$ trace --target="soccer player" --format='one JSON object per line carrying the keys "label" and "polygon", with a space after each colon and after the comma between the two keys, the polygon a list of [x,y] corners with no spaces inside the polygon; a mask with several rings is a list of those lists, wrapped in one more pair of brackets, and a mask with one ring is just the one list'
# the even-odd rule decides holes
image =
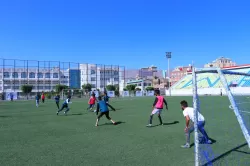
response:
{"label": "soccer player", "polygon": [[92,95],[89,100],[88,105],[89,103],[89,106],[87,110],[92,111],[93,107],[94,108],[96,100],[95,94],[93,92]]}
{"label": "soccer player", "polygon": [[100,119],[103,115],[105,115],[107,119],[111,121],[115,126],[116,122],[112,120],[109,116],[109,111],[108,107],[109,107],[114,111],[116,110],[110,105],[103,100],[102,101],[102,97],[100,96],[98,97],[99,103],[98,101],[96,115],[98,115],[99,111],[101,112],[99,116],[97,118],[96,125],[94,126],[98,126],[98,123]]}
{"label": "soccer player", "polygon": [[109,103],[109,98],[110,98],[107,94],[107,92],[104,92],[104,101],[107,103]]}
{"label": "soccer player", "polygon": [[155,100],[153,104],[153,110],[150,116],[149,123],[147,126],[148,127],[152,127],[152,120],[154,115],[157,114],[160,122],[160,125],[163,125],[162,121],[161,114],[163,107],[164,103],[165,104],[167,111],[168,109],[168,105],[166,101],[163,96],[160,95],[160,91],[159,90],[155,90],[155,94],[156,96]]}
{"label": "soccer player", "polygon": [[57,94],[54,99],[55,99],[56,104],[58,109],[59,109],[60,96],[61,95]]}
{"label": "soccer player", "polygon": [[42,99],[43,104],[45,101],[45,94],[43,92],[41,97]]}
{"label": "soccer player", "polygon": [[35,98],[36,100],[36,107],[40,107],[39,106],[40,95],[38,93]]}
{"label": "soccer player", "polygon": [[[184,100],[180,102],[182,110],[183,110],[183,114],[185,118],[186,122],[186,126],[184,130],[185,132],[186,140],[186,144],[180,147],[185,148],[190,148],[190,135],[194,130],[194,125],[191,125],[189,128],[190,119],[193,123],[194,121],[194,112],[193,114],[194,109],[192,107],[188,107],[188,105],[187,101]],[[205,124],[205,119],[203,115],[198,112],[198,130],[202,133],[203,137],[202,140],[204,140],[204,143],[209,144],[213,143],[212,142],[209,138],[204,128]]]}
{"label": "soccer player", "polygon": [[57,114],[58,116],[59,112],[61,112],[65,107],[66,109],[64,113],[64,115],[67,115],[67,113],[70,109],[68,105],[72,103],[71,101],[70,103],[71,97],[70,95],[69,95],[62,105],[61,109],[59,110],[58,110]]}

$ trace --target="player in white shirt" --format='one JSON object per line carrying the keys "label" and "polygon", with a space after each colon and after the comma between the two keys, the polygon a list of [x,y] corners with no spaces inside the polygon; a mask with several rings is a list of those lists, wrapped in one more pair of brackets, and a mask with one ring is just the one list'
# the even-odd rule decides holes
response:
{"label": "player in white shirt", "polygon": [[[188,105],[187,101],[184,100],[180,102],[182,110],[183,110],[183,114],[185,118],[186,122],[186,126],[184,132],[185,130],[186,140],[186,144],[180,147],[185,148],[190,148],[190,135],[194,130],[194,125],[189,126],[190,119],[193,123],[194,121],[194,115],[193,111],[194,111],[192,107],[188,107]],[[198,112],[198,129],[201,133],[203,135],[202,142],[207,144],[211,144],[212,142],[209,138],[204,128],[205,124],[205,119],[203,115]]]}

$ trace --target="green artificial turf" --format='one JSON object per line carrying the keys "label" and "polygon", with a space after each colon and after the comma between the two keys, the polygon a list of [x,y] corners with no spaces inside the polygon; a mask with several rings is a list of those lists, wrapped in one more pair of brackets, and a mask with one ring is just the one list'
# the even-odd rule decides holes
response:
{"label": "green artificial turf", "polygon": [[[169,110],[163,112],[162,116],[165,126],[155,126],[151,128],[146,128],[151,111],[154,98],[148,97],[146,98],[124,98],[111,100],[111,104],[118,110],[116,112],[110,111],[111,118],[120,123],[114,127],[104,116],[100,121],[100,127],[95,127],[96,116],[94,113],[86,111],[87,105],[87,100],[82,99],[72,100],[71,109],[67,116],[56,116],[57,109],[55,104],[52,100],[40,105],[39,109],[35,107],[35,101],[26,101],[4,102],[0,102],[0,166],[33,166],[37,165],[56,166],[69,166],[73,165],[94,166],[164,166],[168,165],[179,166],[183,165],[188,166],[194,165],[194,146],[190,149],[183,149],[179,146],[185,143],[184,131],[185,123],[179,103],[184,98],[192,104],[192,97],[168,97]],[[229,100],[225,97],[200,97],[202,113],[206,119],[206,129],[210,137],[217,141],[211,146],[216,156],[224,154],[221,158],[215,161],[215,165],[224,165],[223,163],[227,163],[226,165],[249,165],[250,153],[243,136],[233,111],[229,109]],[[153,124],[157,125],[159,122],[157,117],[154,117]],[[243,145],[241,148],[235,149],[238,145]]]}

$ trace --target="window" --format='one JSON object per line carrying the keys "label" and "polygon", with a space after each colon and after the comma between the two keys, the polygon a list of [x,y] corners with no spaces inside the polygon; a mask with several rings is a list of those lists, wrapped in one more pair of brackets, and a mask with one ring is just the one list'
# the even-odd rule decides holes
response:
{"label": "window", "polygon": [[43,78],[43,73],[38,72],[40,73],[37,74],[37,78]]}
{"label": "window", "polygon": [[33,72],[29,73],[29,78],[35,78],[35,74],[36,73]]}
{"label": "window", "polygon": [[96,88],[96,85],[94,84],[92,84],[92,88]]}
{"label": "window", "polygon": [[13,72],[12,74],[12,78],[18,78],[18,73],[17,72]]}
{"label": "window", "polygon": [[43,90],[45,88],[42,86],[37,86],[38,91],[39,90]]}
{"label": "window", "polygon": [[4,78],[10,78],[10,76],[9,72],[4,72]]}
{"label": "window", "polygon": [[49,86],[45,86],[46,91],[47,90],[50,90],[52,88]]}
{"label": "window", "polygon": [[95,77],[91,77],[91,81],[96,81],[96,78]]}
{"label": "window", "polygon": [[59,77],[58,73],[53,73],[53,78],[59,78]]}
{"label": "window", "polygon": [[22,72],[21,74],[21,78],[27,78],[27,73],[26,72]]}
{"label": "window", "polygon": [[50,73],[45,73],[45,78],[50,78]]}
{"label": "window", "polygon": [[114,78],[114,81],[119,81],[119,78]]}
{"label": "window", "polygon": [[20,89],[20,86],[13,86],[13,89],[17,90]]}
{"label": "window", "polygon": [[95,70],[91,70],[91,74],[96,74],[96,71]]}

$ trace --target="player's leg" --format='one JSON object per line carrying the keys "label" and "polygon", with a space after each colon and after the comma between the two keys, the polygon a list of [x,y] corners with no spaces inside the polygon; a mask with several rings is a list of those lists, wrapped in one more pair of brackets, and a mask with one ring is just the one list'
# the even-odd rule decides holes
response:
{"label": "player's leg", "polygon": [[67,112],[71,109],[69,109],[68,105],[65,107],[66,109],[64,113],[64,115],[67,115]]}
{"label": "player's leg", "polygon": [[154,114],[158,114],[159,110],[155,108],[152,112],[150,116],[149,123],[147,126],[147,127],[151,127],[152,126],[152,122]]}
{"label": "player's leg", "polygon": [[112,122],[114,124],[116,124],[116,122],[110,118],[109,114],[109,110],[108,112],[105,112],[105,114],[106,118]]}
{"label": "player's leg", "polygon": [[59,102],[56,102],[57,108],[60,109],[59,104]]}
{"label": "player's leg", "polygon": [[163,110],[159,110],[158,114],[159,122],[160,120],[160,125],[164,125],[163,124],[161,116],[161,111]]}
{"label": "player's leg", "polygon": [[198,127],[199,131],[202,133],[204,139],[201,139],[205,141],[203,142],[206,143],[211,144],[212,142],[213,141],[209,140],[209,138],[204,128],[205,124],[205,122],[198,122]]}
{"label": "player's leg", "polygon": [[98,126],[98,123],[100,119],[104,114],[102,111],[99,116],[97,118],[95,126]]}
{"label": "player's leg", "polygon": [[181,146],[183,148],[190,148],[190,135],[194,130],[194,125],[192,125],[187,129],[189,130],[185,131],[186,144]]}
{"label": "player's leg", "polygon": [[36,107],[39,107],[39,100],[36,100]]}
{"label": "player's leg", "polygon": [[89,104],[89,106],[87,110],[89,111],[93,111],[92,110],[93,105],[91,104]]}
{"label": "player's leg", "polygon": [[65,107],[64,103],[61,108],[61,109],[58,110],[57,114],[58,116],[59,112],[61,112]]}

